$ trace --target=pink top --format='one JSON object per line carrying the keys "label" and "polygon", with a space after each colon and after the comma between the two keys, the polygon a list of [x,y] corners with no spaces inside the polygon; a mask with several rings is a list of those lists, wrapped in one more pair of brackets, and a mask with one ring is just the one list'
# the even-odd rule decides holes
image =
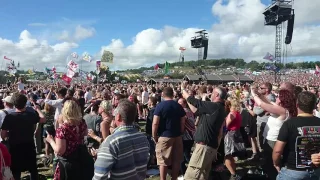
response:
{"label": "pink top", "polygon": [[230,112],[228,118],[230,118],[231,113],[234,117],[234,118],[227,128],[230,131],[235,131],[240,129],[242,121],[242,118],[240,112],[238,112],[232,111],[234,112]]}

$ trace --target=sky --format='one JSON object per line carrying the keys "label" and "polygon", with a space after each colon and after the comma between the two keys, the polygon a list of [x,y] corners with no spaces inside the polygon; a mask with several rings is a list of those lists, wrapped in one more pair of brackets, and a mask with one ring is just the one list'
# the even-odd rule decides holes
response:
{"label": "sky", "polygon": [[[197,50],[190,47],[190,40],[196,30],[205,29],[209,32],[209,46],[208,59],[227,58],[243,58],[248,62],[252,60],[262,61],[262,57],[268,52],[274,54],[275,34],[275,27],[264,26],[264,17],[262,13],[272,0],[146,0],[119,0],[115,1],[97,0],[94,3],[90,1],[63,0],[49,1],[32,0],[26,1],[20,0],[16,1],[2,0],[0,4],[0,57],[6,56],[19,62],[22,69],[29,69],[33,67],[39,70],[56,66],[60,72],[64,69],[72,52],[78,53],[80,57],[85,53],[89,53],[95,61],[100,59],[104,50],[111,51],[114,55],[114,63],[107,65],[113,70],[136,68],[144,66],[150,66],[167,61],[172,62],[178,61],[180,53],[179,47],[186,47],[185,56],[185,61],[197,59]],[[299,0],[294,3],[296,18],[292,43],[288,48],[288,61],[299,61],[320,60],[320,15],[316,7],[320,7],[320,1],[307,2]],[[79,59],[82,68],[89,71],[95,69],[95,63],[84,62]],[[6,61],[2,60],[0,69],[4,69]]]}

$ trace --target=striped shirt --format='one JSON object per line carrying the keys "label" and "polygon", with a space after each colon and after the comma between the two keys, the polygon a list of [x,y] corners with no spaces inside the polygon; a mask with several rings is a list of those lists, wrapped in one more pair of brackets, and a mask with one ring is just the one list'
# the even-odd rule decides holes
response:
{"label": "striped shirt", "polygon": [[149,144],[147,139],[144,134],[139,132],[135,126],[121,126],[116,128],[114,134],[107,137],[101,145],[98,151],[97,158],[95,165],[95,170],[93,180],[107,180],[110,173],[110,179],[119,180],[125,179],[142,180],[146,178],[147,165],[149,157]]}

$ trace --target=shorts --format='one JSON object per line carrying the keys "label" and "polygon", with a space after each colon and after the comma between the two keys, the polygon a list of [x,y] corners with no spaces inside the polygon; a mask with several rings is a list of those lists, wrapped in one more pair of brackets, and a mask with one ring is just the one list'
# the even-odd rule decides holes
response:
{"label": "shorts", "polygon": [[183,146],[182,137],[180,136],[178,137],[160,137],[156,145],[156,152],[157,164],[163,166],[170,166],[174,163],[178,163],[179,164],[182,162],[183,158]]}

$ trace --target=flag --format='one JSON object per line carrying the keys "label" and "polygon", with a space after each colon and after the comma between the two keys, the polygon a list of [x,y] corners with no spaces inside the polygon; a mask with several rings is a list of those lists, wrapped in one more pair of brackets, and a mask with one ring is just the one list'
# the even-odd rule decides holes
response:
{"label": "flag", "polygon": [[320,74],[320,69],[318,65],[316,65],[315,68],[316,68],[315,73],[316,75]]}
{"label": "flag", "polygon": [[63,74],[61,78],[62,80],[68,84],[70,84],[72,80],[73,79],[69,77],[65,74]]}
{"label": "flag", "polygon": [[180,47],[179,50],[181,51],[185,51],[187,49],[184,47]]}
{"label": "flag", "polygon": [[159,65],[157,63],[154,67],[154,70],[158,70],[159,69]]}
{"label": "flag", "polygon": [[82,59],[86,61],[91,62],[92,61],[92,57],[87,53],[84,54]]}
{"label": "flag", "polygon": [[272,55],[268,52],[264,57],[263,59],[270,60],[268,61],[273,61],[274,60],[274,56]]}
{"label": "flag", "polygon": [[4,59],[7,60],[12,61],[12,59],[11,59],[6,56],[4,56]]}
{"label": "flag", "polygon": [[54,74],[51,76],[53,79],[56,79],[60,76],[58,74]]}
{"label": "flag", "polygon": [[169,69],[170,65],[166,60],[165,67],[165,74],[168,74],[169,73]]}
{"label": "flag", "polygon": [[99,69],[100,69],[101,64],[101,60],[96,60],[96,68]]}
{"label": "flag", "polygon": [[104,50],[101,58],[101,62],[113,63],[113,60],[114,56],[112,52]]}
{"label": "flag", "polygon": [[67,71],[67,72],[66,76],[70,78],[73,78],[75,74],[75,72],[73,70],[69,68]]}
{"label": "flag", "polygon": [[70,60],[67,66],[69,68],[74,71],[76,71],[78,67],[78,64],[71,60],[71,62]]}
{"label": "flag", "polygon": [[52,70],[55,74],[56,73],[56,69],[54,65],[53,67]]}

